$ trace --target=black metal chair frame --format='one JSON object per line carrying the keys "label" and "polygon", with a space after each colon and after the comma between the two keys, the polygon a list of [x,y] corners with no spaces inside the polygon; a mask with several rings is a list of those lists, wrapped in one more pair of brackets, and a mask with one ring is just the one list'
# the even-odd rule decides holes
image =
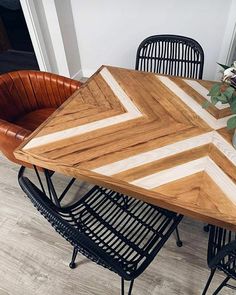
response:
{"label": "black metal chair frame", "polygon": [[[55,173],[56,172],[46,169],[43,170],[46,181],[47,186],[47,190],[49,195],[50,200],[54,202],[54,204],[58,206],[59,207],[61,206],[61,202],[76,180],[76,178],[72,178],[69,182],[68,184],[59,196],[58,195],[56,191],[55,187],[53,183],[52,178]],[[34,164],[33,167],[40,185],[41,189],[44,194],[46,194],[46,190],[44,186],[38,170],[36,166]],[[178,226],[175,230],[176,236],[176,244],[178,247],[182,247],[183,243],[180,237]],[[19,173],[19,177],[18,178],[23,174],[25,170],[25,166],[21,166]]]}
{"label": "black metal chair frame", "polygon": [[183,36],[166,34],[164,35],[157,35],[151,36],[143,40],[140,44],[137,50],[136,58],[136,62],[135,69],[138,70],[151,72],[170,75],[179,76],[189,78],[202,79],[204,62],[204,52],[200,44],[195,40],[191,38]]}
{"label": "black metal chair frame", "polygon": [[[43,173],[45,177],[47,189],[50,200],[54,202],[54,204],[58,206],[59,207],[61,206],[61,202],[68,192],[74,183],[76,179],[74,178],[72,178],[61,193],[59,196],[57,193],[55,187],[53,183],[52,177],[54,176],[55,172],[47,169],[43,169]],[[46,194],[46,189],[43,184],[43,182],[38,169],[34,164],[33,166],[34,170],[40,185],[40,187],[43,193]],[[26,168],[23,166],[21,166],[21,167],[18,174],[18,179],[23,175]]]}
{"label": "black metal chair frame", "polygon": [[223,287],[228,287],[232,289],[236,290],[235,286],[228,284],[228,280],[232,279],[236,280],[236,234],[228,230],[212,225],[208,225],[209,229],[210,229],[208,247],[208,265],[211,270],[209,277],[202,294],[203,295],[207,294],[208,289],[211,283],[215,273],[217,269],[224,272],[226,275],[226,277],[214,292],[213,295],[215,295],[219,293]]}
{"label": "black metal chair frame", "polygon": [[71,243],[74,248],[72,258],[69,266],[74,269],[75,265],[75,261],[78,251],[82,254],[98,264],[118,274],[121,278],[121,291],[124,295],[124,281],[130,281],[130,285],[128,294],[131,295],[134,279],[138,277],[148,266],[166,242],[181,220],[183,216],[178,214],[155,206],[99,186],[95,186],[80,199],[72,205],[61,207],[56,206],[45,193],[33,184],[28,178],[24,176],[24,168],[19,171],[19,182],[21,187],[37,209],[51,224],[58,233]]}

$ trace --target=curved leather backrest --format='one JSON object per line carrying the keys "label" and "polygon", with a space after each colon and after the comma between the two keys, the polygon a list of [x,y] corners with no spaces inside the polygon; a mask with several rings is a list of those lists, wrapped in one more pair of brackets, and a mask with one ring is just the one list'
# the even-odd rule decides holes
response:
{"label": "curved leather backrest", "polygon": [[[77,81],[51,73],[32,71],[24,70],[26,71],[18,71],[0,75],[0,149],[5,156],[12,161],[28,167],[29,164],[20,162],[14,157],[13,152],[19,145],[22,141],[30,135],[32,131],[32,125],[34,129],[45,120],[52,111],[58,107],[76,91],[83,84]],[[34,115],[30,117],[31,127],[21,122],[21,119],[30,114],[32,111]],[[34,112],[39,110],[40,112]]]}
{"label": "curved leather backrest", "polygon": [[21,116],[37,109],[46,108],[58,107],[81,86],[81,82],[64,77],[55,74],[37,71],[31,71],[26,70],[22,71],[18,71],[0,75],[0,119],[11,121]]}

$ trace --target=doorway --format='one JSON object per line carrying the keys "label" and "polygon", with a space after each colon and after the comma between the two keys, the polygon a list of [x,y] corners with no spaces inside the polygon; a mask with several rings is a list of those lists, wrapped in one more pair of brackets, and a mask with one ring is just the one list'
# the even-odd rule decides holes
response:
{"label": "doorway", "polygon": [[0,0],[0,74],[13,71],[26,69],[33,70],[39,70],[39,68],[32,44],[28,30],[23,13],[20,2],[20,0]]}

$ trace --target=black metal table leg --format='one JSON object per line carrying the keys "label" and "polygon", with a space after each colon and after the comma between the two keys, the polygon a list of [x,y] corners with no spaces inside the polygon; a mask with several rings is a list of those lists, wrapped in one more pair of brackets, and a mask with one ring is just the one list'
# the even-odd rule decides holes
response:
{"label": "black metal table leg", "polygon": [[[60,207],[61,206],[60,204],[62,200],[65,196],[75,181],[77,179],[73,178],[72,178],[66,187],[63,191],[60,196],[57,195],[55,187],[52,180],[52,176],[56,173],[55,172],[45,169],[44,170],[44,174],[46,181],[49,198],[58,206]],[[36,166],[33,166],[38,180],[43,193],[47,194],[44,192],[46,191],[43,185],[43,183],[38,170]],[[23,171],[20,173],[23,174]]]}
{"label": "black metal table leg", "polygon": [[55,188],[53,184],[48,170],[45,170],[45,175],[48,187],[49,193],[53,198],[55,204],[59,207],[60,207],[60,204],[59,199],[55,190]]}
{"label": "black metal table leg", "polygon": [[75,181],[77,179],[73,178],[72,178],[64,190],[61,194],[59,198],[59,202],[61,202],[64,197],[71,187]]}
{"label": "black metal table leg", "polygon": [[38,180],[41,188],[44,194],[46,194],[42,181],[36,166],[34,164],[33,166],[34,170],[36,174]]}

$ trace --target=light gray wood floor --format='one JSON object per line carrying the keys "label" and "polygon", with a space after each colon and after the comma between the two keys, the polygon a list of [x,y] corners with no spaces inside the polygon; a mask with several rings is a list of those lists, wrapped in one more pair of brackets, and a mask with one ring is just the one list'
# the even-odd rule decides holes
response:
{"label": "light gray wood floor", "polygon": [[[68,266],[71,255],[72,247],[54,231],[44,218],[38,213],[20,189],[17,182],[17,174],[19,167],[6,160],[0,154],[0,295],[87,295],[91,294],[114,295],[119,294],[120,286],[120,280],[117,275],[96,265],[81,255],[77,259],[78,267],[72,271]],[[180,226],[180,233],[184,244],[182,248],[178,248],[175,244],[175,239],[173,235],[148,269],[135,281],[133,295],[172,295],[181,294],[196,295],[201,293],[209,273],[206,262],[207,240],[207,234],[202,231],[203,224],[185,217]],[[225,276],[218,272],[208,294],[212,293]],[[230,295],[235,294],[232,290],[226,288],[220,293]],[[84,190],[87,184],[78,183]],[[57,181],[59,185],[63,182],[60,176]]]}

